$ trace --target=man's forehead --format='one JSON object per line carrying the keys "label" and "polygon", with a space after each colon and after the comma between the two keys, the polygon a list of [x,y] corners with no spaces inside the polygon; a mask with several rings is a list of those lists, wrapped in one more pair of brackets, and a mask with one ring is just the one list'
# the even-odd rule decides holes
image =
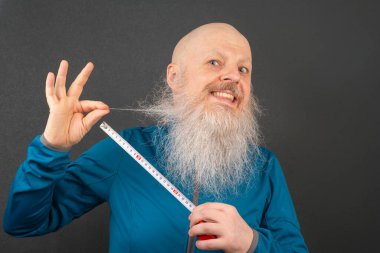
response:
{"label": "man's forehead", "polygon": [[224,51],[229,50],[241,55],[242,60],[247,61],[251,61],[251,52],[249,42],[240,32],[230,25],[221,23],[213,23],[204,25],[195,29],[182,38],[177,44],[173,52],[172,62],[176,62],[181,60],[181,58],[188,58],[186,56],[197,54],[204,54],[207,52],[212,52],[222,54]]}

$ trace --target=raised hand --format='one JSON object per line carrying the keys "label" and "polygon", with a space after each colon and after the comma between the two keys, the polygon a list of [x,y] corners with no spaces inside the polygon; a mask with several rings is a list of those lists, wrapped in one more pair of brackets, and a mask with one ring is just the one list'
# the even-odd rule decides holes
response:
{"label": "raised hand", "polygon": [[222,203],[206,203],[196,207],[189,216],[190,224],[189,236],[209,235],[213,235],[217,238],[206,240],[197,240],[196,245],[199,249],[206,250],[222,250],[228,253],[237,252],[246,253],[250,247],[253,239],[257,239],[257,232],[251,229],[249,226],[239,214],[235,207]]}
{"label": "raised hand", "polygon": [[102,117],[110,112],[108,106],[101,101],[79,100],[80,96],[87,81],[94,67],[94,66],[91,62],[86,65],[71,85],[68,91],[66,93],[66,78],[68,70],[68,62],[62,59],[56,78],[53,73],[49,72],[46,81],[46,96],[50,111],[46,127],[44,133],[44,137],[53,147],[66,149],[78,143],[89,131],[94,124]]}

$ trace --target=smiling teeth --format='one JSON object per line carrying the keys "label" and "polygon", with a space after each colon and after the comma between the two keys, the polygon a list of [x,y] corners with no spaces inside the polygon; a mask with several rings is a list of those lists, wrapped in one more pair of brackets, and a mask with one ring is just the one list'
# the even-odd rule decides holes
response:
{"label": "smiling teeth", "polygon": [[214,92],[213,94],[215,95],[213,96],[226,98],[228,99],[232,102],[234,100],[234,96],[230,94],[222,92]]}

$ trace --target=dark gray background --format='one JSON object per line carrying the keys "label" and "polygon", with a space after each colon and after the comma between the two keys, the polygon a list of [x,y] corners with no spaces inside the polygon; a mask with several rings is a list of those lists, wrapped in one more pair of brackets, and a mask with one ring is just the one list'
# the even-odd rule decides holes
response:
{"label": "dark gray background", "polygon": [[[45,79],[48,71],[56,72],[60,59],[66,59],[70,62],[69,77],[70,83],[87,61],[95,62],[95,69],[83,94],[83,98],[101,100],[114,107],[134,105],[151,92],[153,85],[161,79],[175,44],[185,33],[204,23],[219,21],[230,23],[239,29],[250,41],[253,48],[255,72],[253,78],[254,91],[265,110],[260,122],[265,136],[265,145],[277,154],[282,164],[298,215],[304,236],[312,252],[376,252],[380,234],[378,218],[379,212],[379,130],[379,48],[380,36],[379,25],[379,1],[298,0],[254,1],[82,1],[75,0],[57,1],[0,1],[0,106],[1,110],[0,181],[0,216],[4,213],[8,191],[17,168],[25,157],[27,146],[35,136],[43,131],[48,114],[44,91]],[[0,252],[108,252],[108,206],[102,205],[59,231],[43,237],[15,239],[0,231]],[[138,114],[113,112],[105,118],[117,130],[141,124]],[[73,158],[105,136],[97,126],[73,151]]]}

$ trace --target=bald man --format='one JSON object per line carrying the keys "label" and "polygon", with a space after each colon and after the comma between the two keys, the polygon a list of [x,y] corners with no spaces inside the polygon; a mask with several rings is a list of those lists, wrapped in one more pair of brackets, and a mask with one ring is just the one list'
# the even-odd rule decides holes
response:
{"label": "bald man", "polygon": [[[28,149],[28,156],[18,170],[11,189],[3,224],[6,232],[16,236],[33,236],[55,231],[103,202],[107,202],[111,210],[109,252],[207,252],[211,250],[219,252],[308,252],[306,247],[280,165],[274,154],[261,146],[256,118],[259,110],[251,89],[252,58],[250,46],[246,38],[231,25],[219,23],[212,23],[196,28],[180,40],[173,51],[172,62],[168,65],[166,83],[160,89],[153,104],[144,107],[143,111],[157,120],[157,125],[122,130],[120,134],[186,195],[198,205],[191,214],[115,143],[109,138],[98,143],[74,161],[69,160],[69,150],[78,143],[98,120],[111,111],[107,105],[99,101],[80,100],[81,93],[94,67],[93,63],[88,63],[66,92],[65,85],[69,64],[65,61],[61,62],[56,79],[53,73],[48,74],[46,82],[46,96],[50,112],[44,133],[33,140]],[[213,235],[210,240],[196,240],[199,235]]]}

